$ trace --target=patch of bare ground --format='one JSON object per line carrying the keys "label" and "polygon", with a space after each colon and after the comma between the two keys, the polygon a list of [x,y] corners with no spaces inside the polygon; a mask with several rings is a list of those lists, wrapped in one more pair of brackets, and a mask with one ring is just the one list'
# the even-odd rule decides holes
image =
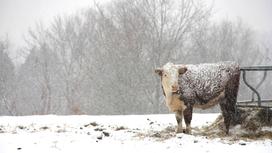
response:
{"label": "patch of bare ground", "polygon": [[157,141],[162,141],[172,138],[176,136],[175,127],[171,126],[169,126],[164,129],[160,131],[152,130],[144,132],[140,131],[137,131],[135,137],[142,139],[149,138],[151,138]]}

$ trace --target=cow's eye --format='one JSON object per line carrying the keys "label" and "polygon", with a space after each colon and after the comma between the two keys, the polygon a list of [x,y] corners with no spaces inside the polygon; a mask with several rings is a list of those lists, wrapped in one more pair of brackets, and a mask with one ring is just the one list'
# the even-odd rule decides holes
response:
{"label": "cow's eye", "polygon": [[164,74],[164,77],[167,77],[167,74]]}

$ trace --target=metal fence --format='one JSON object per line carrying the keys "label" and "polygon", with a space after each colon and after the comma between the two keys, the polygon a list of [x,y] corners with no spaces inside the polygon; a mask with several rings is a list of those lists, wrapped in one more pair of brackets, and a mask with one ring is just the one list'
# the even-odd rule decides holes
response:
{"label": "metal fence", "polygon": [[[258,93],[258,88],[264,83],[266,78],[267,78],[267,73],[268,71],[272,71],[272,66],[252,66],[248,67],[241,67],[240,70],[242,74],[243,81],[245,84],[252,92],[251,100],[242,101],[238,101],[237,104],[238,107],[251,107],[268,108],[272,108],[272,99],[263,99],[262,98],[259,92]],[[264,73],[262,78],[260,82],[254,87],[248,82],[247,77],[247,72],[249,72],[250,71],[263,71]],[[256,101],[255,99],[255,94],[257,97]],[[271,97],[272,98],[272,94]]]}

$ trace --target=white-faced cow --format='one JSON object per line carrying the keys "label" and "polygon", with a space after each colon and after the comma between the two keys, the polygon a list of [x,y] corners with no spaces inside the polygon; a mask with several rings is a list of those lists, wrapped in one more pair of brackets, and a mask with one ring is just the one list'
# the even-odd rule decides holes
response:
{"label": "white-faced cow", "polygon": [[204,109],[209,108],[219,103],[223,114],[226,133],[228,134],[229,130],[229,126],[231,121],[235,121],[236,107],[236,103],[239,85],[240,74],[239,65],[235,62],[222,62],[218,63],[210,64],[188,65],[174,65],[173,63],[169,63],[165,64],[162,68],[158,68],[154,71],[160,75],[163,91],[165,98],[166,104],[170,111],[175,112],[178,125],[177,129],[177,133],[183,132],[182,124],[182,120],[183,116],[185,121],[186,127],[185,133],[191,133],[191,128],[190,126],[192,118],[192,112],[194,107]]}

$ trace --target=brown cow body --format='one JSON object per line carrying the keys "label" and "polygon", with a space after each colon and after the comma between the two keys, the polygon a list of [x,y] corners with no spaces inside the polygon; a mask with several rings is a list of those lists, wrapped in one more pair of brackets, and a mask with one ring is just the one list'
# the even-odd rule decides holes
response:
{"label": "brown cow body", "polygon": [[191,125],[193,107],[200,108],[204,109],[209,108],[219,103],[222,111],[226,128],[226,133],[230,132],[229,131],[229,125],[231,120],[235,120],[236,108],[236,101],[238,92],[239,84],[240,72],[238,63],[232,62],[221,62],[219,63],[210,64],[188,65],[175,65],[171,63],[167,63],[162,69],[157,69],[156,72],[161,75],[162,81],[162,85],[165,97],[167,107],[173,112],[175,112],[178,125],[177,131],[178,133],[183,131],[182,126],[182,121],[183,115],[185,120],[186,128],[186,133],[191,133],[190,123]]}

